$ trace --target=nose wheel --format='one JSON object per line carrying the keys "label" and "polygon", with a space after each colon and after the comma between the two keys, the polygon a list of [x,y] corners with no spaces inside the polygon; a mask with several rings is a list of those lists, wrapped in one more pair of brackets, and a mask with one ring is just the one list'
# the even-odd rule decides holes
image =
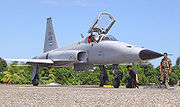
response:
{"label": "nose wheel", "polygon": [[113,87],[115,88],[119,88],[120,84],[120,80],[119,79],[114,77],[113,80]]}

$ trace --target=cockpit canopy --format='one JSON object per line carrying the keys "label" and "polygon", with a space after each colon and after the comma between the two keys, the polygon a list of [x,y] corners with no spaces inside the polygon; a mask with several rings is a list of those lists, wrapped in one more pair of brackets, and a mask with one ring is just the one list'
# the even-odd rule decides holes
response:
{"label": "cockpit canopy", "polygon": [[100,13],[98,17],[97,17],[95,21],[89,29],[88,32],[88,33],[92,34],[90,33],[98,33],[99,35],[102,34],[107,34],[109,30],[110,30],[112,26],[115,22],[116,21],[113,16],[106,12],[101,12],[103,13]]}
{"label": "cockpit canopy", "polygon": [[97,43],[103,41],[119,41],[116,38],[111,35],[109,35],[107,34],[109,30],[110,30],[112,26],[115,22],[116,21],[113,16],[106,12],[101,12],[103,13],[100,13],[98,17],[97,17],[95,21],[89,29],[88,32],[90,34],[88,38],[87,39],[88,43],[94,43],[92,42]]}

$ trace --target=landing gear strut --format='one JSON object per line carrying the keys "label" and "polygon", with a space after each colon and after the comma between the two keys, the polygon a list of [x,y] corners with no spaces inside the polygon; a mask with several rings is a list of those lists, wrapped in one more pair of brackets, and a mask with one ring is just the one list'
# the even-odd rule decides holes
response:
{"label": "landing gear strut", "polygon": [[103,87],[103,85],[108,85],[108,80],[109,82],[108,77],[108,75],[106,70],[104,66],[105,65],[100,65],[99,67],[101,71],[100,76],[100,87]]}
{"label": "landing gear strut", "polygon": [[118,64],[114,64],[112,65],[113,75],[113,87],[115,88],[119,88],[120,84],[120,72],[118,70]]}
{"label": "landing gear strut", "polygon": [[39,79],[38,66],[39,65],[35,64],[33,66],[32,78],[31,78],[33,86],[38,86],[39,84]]}

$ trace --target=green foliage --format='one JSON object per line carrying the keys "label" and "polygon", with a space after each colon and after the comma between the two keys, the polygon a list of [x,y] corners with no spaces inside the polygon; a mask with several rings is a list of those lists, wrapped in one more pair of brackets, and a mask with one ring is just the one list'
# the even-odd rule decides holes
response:
{"label": "green foliage", "polygon": [[61,84],[68,85],[98,85],[99,83],[99,77],[100,71],[96,69],[93,71],[75,71],[70,68],[58,68],[60,69],[56,69],[56,74],[57,80],[55,81]]}
{"label": "green foliage", "polygon": [[129,72],[130,71],[127,71],[126,65],[120,65],[122,66],[118,66],[118,70],[119,70],[121,75],[120,76],[120,85],[127,85],[128,84]]}
{"label": "green foliage", "polygon": [[170,80],[169,78],[169,83],[170,85],[174,85],[177,84],[178,78],[178,76],[174,73],[176,72],[172,72],[169,76]]}
{"label": "green foliage", "polygon": [[147,77],[148,83],[148,84],[155,83],[155,84],[159,84],[160,81],[159,80],[161,74],[160,74],[159,70],[159,66],[156,68],[154,68],[151,64],[149,65],[142,65],[143,69],[144,67],[144,72],[146,79]]}
{"label": "green foliage", "polygon": [[179,65],[180,67],[180,56],[179,56],[176,61],[176,65]]}
{"label": "green foliage", "polygon": [[2,60],[0,60],[0,72],[4,71],[6,69],[7,65],[6,61]]}
{"label": "green foliage", "polygon": [[[11,66],[7,66],[6,69],[7,70],[2,72],[2,76],[1,80],[3,83],[14,84],[30,84],[31,82],[30,80],[29,82],[30,74],[30,69],[32,68],[28,67],[30,68],[26,67],[21,67]],[[17,65],[17,62],[14,62],[11,64],[16,65]]]}
{"label": "green foliage", "polygon": [[39,72],[40,76],[39,74],[40,78],[40,84],[46,84],[50,82],[55,82],[55,81],[57,77],[54,75],[56,75],[56,71],[55,68],[41,67],[39,68]]}
{"label": "green foliage", "polygon": [[[145,71],[146,67],[139,65],[137,65],[133,68],[137,71],[139,82],[141,85],[147,85],[148,83],[148,76],[145,75]],[[146,72],[148,72],[147,70]]]}
{"label": "green foliage", "polygon": [[[177,81],[180,81],[180,66],[178,65],[177,65],[172,68],[172,72],[170,76],[171,80],[170,78],[170,81],[172,84],[177,83]],[[172,74],[173,73],[175,74]],[[171,81],[172,81],[173,82],[171,82]]]}
{"label": "green foliage", "polygon": [[[99,81],[100,75],[100,71],[99,67],[95,67],[94,71],[75,71],[71,68],[55,68],[43,67],[39,67],[40,84],[46,84],[52,82],[56,82],[63,85],[99,85],[100,83],[100,79]],[[19,63],[17,62],[13,62],[8,66],[5,61],[1,61],[0,65],[0,69],[2,72],[0,75],[0,79],[2,83],[13,84],[31,84],[32,82],[30,81],[32,70],[34,68],[27,66],[10,66],[12,65],[16,65]],[[133,69],[135,69],[137,72],[140,84],[143,85],[147,85],[151,83],[159,84],[159,79],[160,77],[159,66],[155,68],[150,64],[148,65],[135,65]],[[126,65],[120,65],[119,64],[118,69],[120,73],[120,85],[127,85],[128,80],[129,76],[129,71],[127,71]],[[180,66],[177,65],[172,68],[172,72],[169,76],[170,80],[169,84],[172,85],[176,84],[179,79],[180,81]],[[108,65],[106,67],[105,65],[108,74],[109,80],[109,84],[112,85],[113,76],[112,73],[112,66]],[[20,63],[23,64],[25,63]]]}
{"label": "green foliage", "polygon": [[3,76],[2,73],[2,72],[6,70],[7,64],[5,60],[0,60],[0,80],[1,80]]}

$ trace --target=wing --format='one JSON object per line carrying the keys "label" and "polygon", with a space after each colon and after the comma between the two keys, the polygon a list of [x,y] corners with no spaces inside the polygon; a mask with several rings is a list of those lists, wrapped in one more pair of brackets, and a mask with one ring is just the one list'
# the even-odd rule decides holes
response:
{"label": "wing", "polygon": [[33,63],[46,64],[53,64],[54,62],[52,60],[48,59],[4,59],[2,60],[13,61],[18,61],[22,62]]}
{"label": "wing", "polygon": [[[3,59],[1,60],[12,61],[26,62],[26,63],[31,65],[36,64],[47,64],[57,67],[70,67],[75,63],[77,62],[73,60],[63,59],[52,59],[54,60],[50,59]],[[25,66],[23,65],[14,65],[17,66]]]}
{"label": "wing", "polygon": [[[32,65],[33,64],[42,64],[54,66],[61,66],[59,67],[64,66],[62,67],[67,66],[71,66],[75,64],[76,63],[86,63],[87,61],[87,52],[80,50],[65,50],[63,51],[54,51],[50,53],[46,54],[47,53],[44,53],[41,55],[34,57],[34,59],[5,59],[3,60],[16,61],[22,61]],[[45,59],[48,57],[50,59]]]}

